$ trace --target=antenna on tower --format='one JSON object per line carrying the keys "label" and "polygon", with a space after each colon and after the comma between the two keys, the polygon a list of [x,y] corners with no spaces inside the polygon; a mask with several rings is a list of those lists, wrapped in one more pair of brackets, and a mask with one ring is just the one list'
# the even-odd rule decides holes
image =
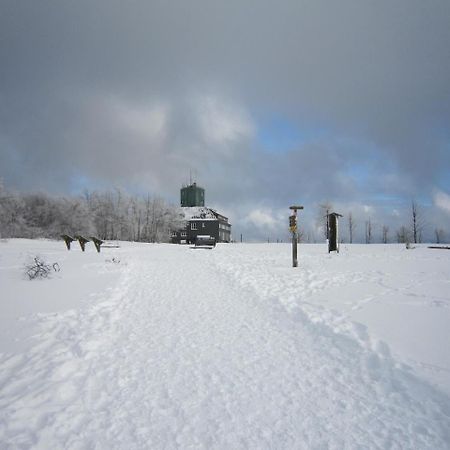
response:
{"label": "antenna on tower", "polygon": [[192,185],[192,169],[190,169],[190,185]]}

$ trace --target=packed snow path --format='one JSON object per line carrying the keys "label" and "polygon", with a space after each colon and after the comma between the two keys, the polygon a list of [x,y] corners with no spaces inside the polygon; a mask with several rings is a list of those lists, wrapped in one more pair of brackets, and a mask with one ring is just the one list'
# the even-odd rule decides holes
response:
{"label": "packed snow path", "polygon": [[251,271],[244,277],[219,248],[212,251],[173,246],[147,246],[122,255],[123,270],[117,286],[88,308],[42,316],[35,344],[27,352],[11,357],[5,354],[0,362],[0,439],[2,448],[132,449],[213,448],[226,449],[337,448],[386,448],[443,449],[449,447],[449,401],[446,397],[412,375],[392,359],[384,346],[372,346],[363,331],[356,328],[340,333],[323,323],[315,321],[301,308],[286,308],[275,295],[254,288],[258,283],[256,276],[250,284]]}

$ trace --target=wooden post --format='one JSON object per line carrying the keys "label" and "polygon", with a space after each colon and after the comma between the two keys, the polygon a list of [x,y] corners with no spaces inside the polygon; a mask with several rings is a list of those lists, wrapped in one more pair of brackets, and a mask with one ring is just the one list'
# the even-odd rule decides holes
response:
{"label": "wooden post", "polygon": [[290,206],[290,209],[293,210],[293,214],[289,218],[290,231],[292,232],[292,253],[293,267],[298,267],[297,244],[298,244],[297,221],[297,210],[302,209],[303,209],[303,206]]}
{"label": "wooden post", "polygon": [[339,244],[338,221],[338,217],[344,217],[340,214],[334,212],[327,214],[327,223],[328,245],[328,253],[335,251],[339,254]]}
{"label": "wooden post", "polygon": [[100,253],[100,248],[103,243],[103,241],[95,237],[90,237],[90,238],[93,242],[95,246],[98,253]]}
{"label": "wooden post", "polygon": [[297,245],[298,242],[297,233],[295,232],[293,232],[292,237],[292,251],[293,267],[298,267]]}
{"label": "wooden post", "polygon": [[70,251],[71,244],[75,239],[68,235],[61,235],[62,238],[65,242],[67,249]]}
{"label": "wooden post", "polygon": [[79,236],[75,236],[75,237],[78,241],[83,252],[85,251],[85,244],[90,241],[89,240],[83,237],[84,236]]}

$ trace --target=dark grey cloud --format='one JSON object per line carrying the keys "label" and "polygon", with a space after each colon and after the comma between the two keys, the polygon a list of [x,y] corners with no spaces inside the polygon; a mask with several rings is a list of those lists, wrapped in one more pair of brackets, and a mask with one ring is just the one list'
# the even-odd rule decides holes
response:
{"label": "dark grey cloud", "polygon": [[[87,188],[120,185],[136,190],[156,192],[177,201],[179,185],[189,179],[189,171],[194,169],[211,203],[240,217],[236,221],[246,233],[257,233],[245,215],[253,209],[260,211],[253,216],[267,226],[262,210],[276,218],[285,204],[301,199],[311,207],[326,199],[364,211],[364,205],[371,205],[388,220],[397,200],[407,203],[413,195],[431,204],[434,190],[450,191],[450,149],[449,145],[450,101],[450,3],[445,0],[426,3],[416,0],[365,2],[354,1],[233,1],[222,2],[108,1],[102,0],[73,2],[4,0],[0,6],[0,174],[6,185],[21,189],[45,189],[55,192],[74,191],[85,182]],[[302,128],[306,125],[327,131],[286,151],[268,153],[259,139],[260,117],[275,114]]]}

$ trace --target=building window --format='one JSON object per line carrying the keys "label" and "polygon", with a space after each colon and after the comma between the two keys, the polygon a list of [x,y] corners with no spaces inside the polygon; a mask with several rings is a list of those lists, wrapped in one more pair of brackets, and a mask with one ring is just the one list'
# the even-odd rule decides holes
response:
{"label": "building window", "polygon": [[177,237],[177,232],[176,231],[172,231],[171,234],[172,237]]}
{"label": "building window", "polygon": [[197,230],[197,224],[196,222],[192,222],[191,225],[191,230]]}
{"label": "building window", "polygon": [[202,228],[205,228],[205,224],[206,223],[202,222]]}
{"label": "building window", "polygon": [[187,236],[187,232],[186,231],[182,231],[181,233],[181,237],[186,237]]}

